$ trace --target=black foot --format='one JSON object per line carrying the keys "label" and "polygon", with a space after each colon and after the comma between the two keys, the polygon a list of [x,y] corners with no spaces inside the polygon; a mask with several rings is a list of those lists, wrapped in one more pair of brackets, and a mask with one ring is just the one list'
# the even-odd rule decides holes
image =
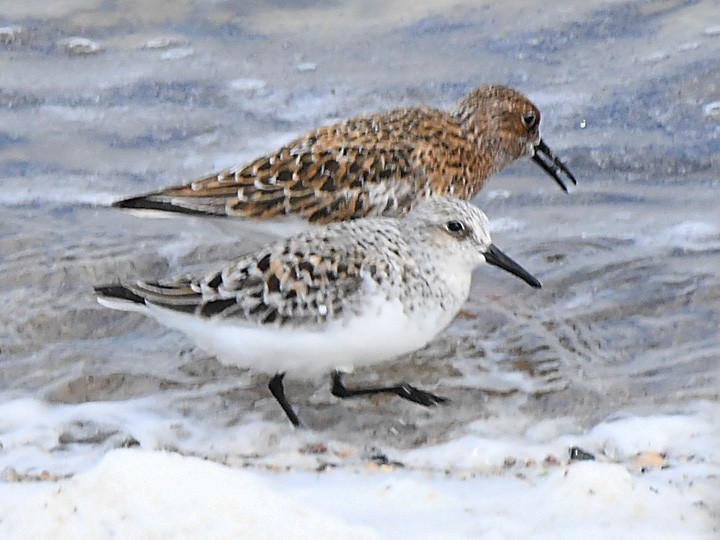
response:
{"label": "black foot", "polygon": [[303,425],[302,424],[286,398],[283,383],[284,373],[277,373],[270,381],[268,385],[269,390],[278,402],[295,428],[300,427]]}
{"label": "black foot", "polygon": [[364,388],[349,389],[345,387],[342,381],[342,374],[336,370],[333,374],[331,393],[335,396],[341,398],[347,398],[385,393],[393,394],[405,399],[424,406],[434,406],[441,403],[445,403],[451,401],[447,398],[439,396],[412,386],[406,383],[402,383],[397,385],[384,387]]}

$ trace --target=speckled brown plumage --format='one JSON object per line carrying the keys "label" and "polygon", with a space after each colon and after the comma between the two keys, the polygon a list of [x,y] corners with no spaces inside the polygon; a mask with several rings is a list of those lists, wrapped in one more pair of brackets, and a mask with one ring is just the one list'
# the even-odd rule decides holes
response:
{"label": "speckled brown plumage", "polygon": [[460,100],[451,112],[423,107],[410,108],[354,118],[338,124],[317,129],[246,165],[221,172],[185,185],[114,203],[119,207],[231,216],[261,220],[293,216],[312,223],[324,223],[368,216],[402,216],[421,199],[434,195],[450,195],[466,199],[473,197],[491,175],[522,156],[530,156],[565,189],[560,172],[574,182],[574,177],[542,141],[539,134],[540,112],[526,97],[511,89],[500,86],[486,86],[474,90]]}

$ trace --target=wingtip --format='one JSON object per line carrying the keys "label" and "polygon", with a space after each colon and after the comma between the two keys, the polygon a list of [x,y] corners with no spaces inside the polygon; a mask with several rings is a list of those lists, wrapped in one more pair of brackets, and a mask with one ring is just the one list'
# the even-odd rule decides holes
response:
{"label": "wingtip", "polygon": [[118,200],[111,203],[111,207],[118,208],[124,208],[128,207],[126,205],[127,201],[131,200],[133,199],[124,199],[122,200]]}
{"label": "wingtip", "polygon": [[145,304],[144,298],[134,293],[126,287],[120,284],[113,284],[111,285],[102,285],[93,287],[95,293],[99,299],[118,300],[130,302],[137,304]]}
{"label": "wingtip", "polygon": [[125,210],[136,211],[141,215],[147,213],[148,215],[177,214],[182,214],[194,216],[219,215],[218,213],[212,212],[202,209],[179,205],[159,198],[154,198],[154,194],[129,198],[119,200],[112,203],[112,207]]}
{"label": "wingtip", "polygon": [[116,208],[131,209],[148,209],[148,205],[153,205],[153,201],[144,196],[137,197],[133,197],[119,200],[113,202],[111,206]]}

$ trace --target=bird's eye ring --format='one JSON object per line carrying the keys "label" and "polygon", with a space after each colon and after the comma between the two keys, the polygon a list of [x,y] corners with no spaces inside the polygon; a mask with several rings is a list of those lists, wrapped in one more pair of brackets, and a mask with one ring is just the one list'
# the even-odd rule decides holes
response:
{"label": "bird's eye ring", "polygon": [[532,128],[536,125],[537,121],[537,116],[534,111],[529,111],[522,114],[521,117],[521,121],[524,127],[528,129]]}
{"label": "bird's eye ring", "polygon": [[465,231],[464,225],[460,221],[454,220],[450,220],[446,225],[447,230],[451,233],[455,235],[463,235]]}

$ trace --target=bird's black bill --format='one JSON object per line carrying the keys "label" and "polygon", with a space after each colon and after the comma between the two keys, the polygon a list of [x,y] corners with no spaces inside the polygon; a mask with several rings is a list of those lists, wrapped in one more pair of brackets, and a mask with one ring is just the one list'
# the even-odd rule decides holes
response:
{"label": "bird's black bill", "polygon": [[541,284],[537,279],[518,264],[506,255],[499,249],[492,244],[484,255],[487,263],[501,268],[518,277],[533,287],[537,288],[541,288]]}
{"label": "bird's black bill", "polygon": [[541,139],[535,147],[535,152],[532,158],[544,171],[554,179],[566,193],[568,190],[565,182],[559,174],[564,173],[573,184],[577,185],[576,178],[564,164]]}

